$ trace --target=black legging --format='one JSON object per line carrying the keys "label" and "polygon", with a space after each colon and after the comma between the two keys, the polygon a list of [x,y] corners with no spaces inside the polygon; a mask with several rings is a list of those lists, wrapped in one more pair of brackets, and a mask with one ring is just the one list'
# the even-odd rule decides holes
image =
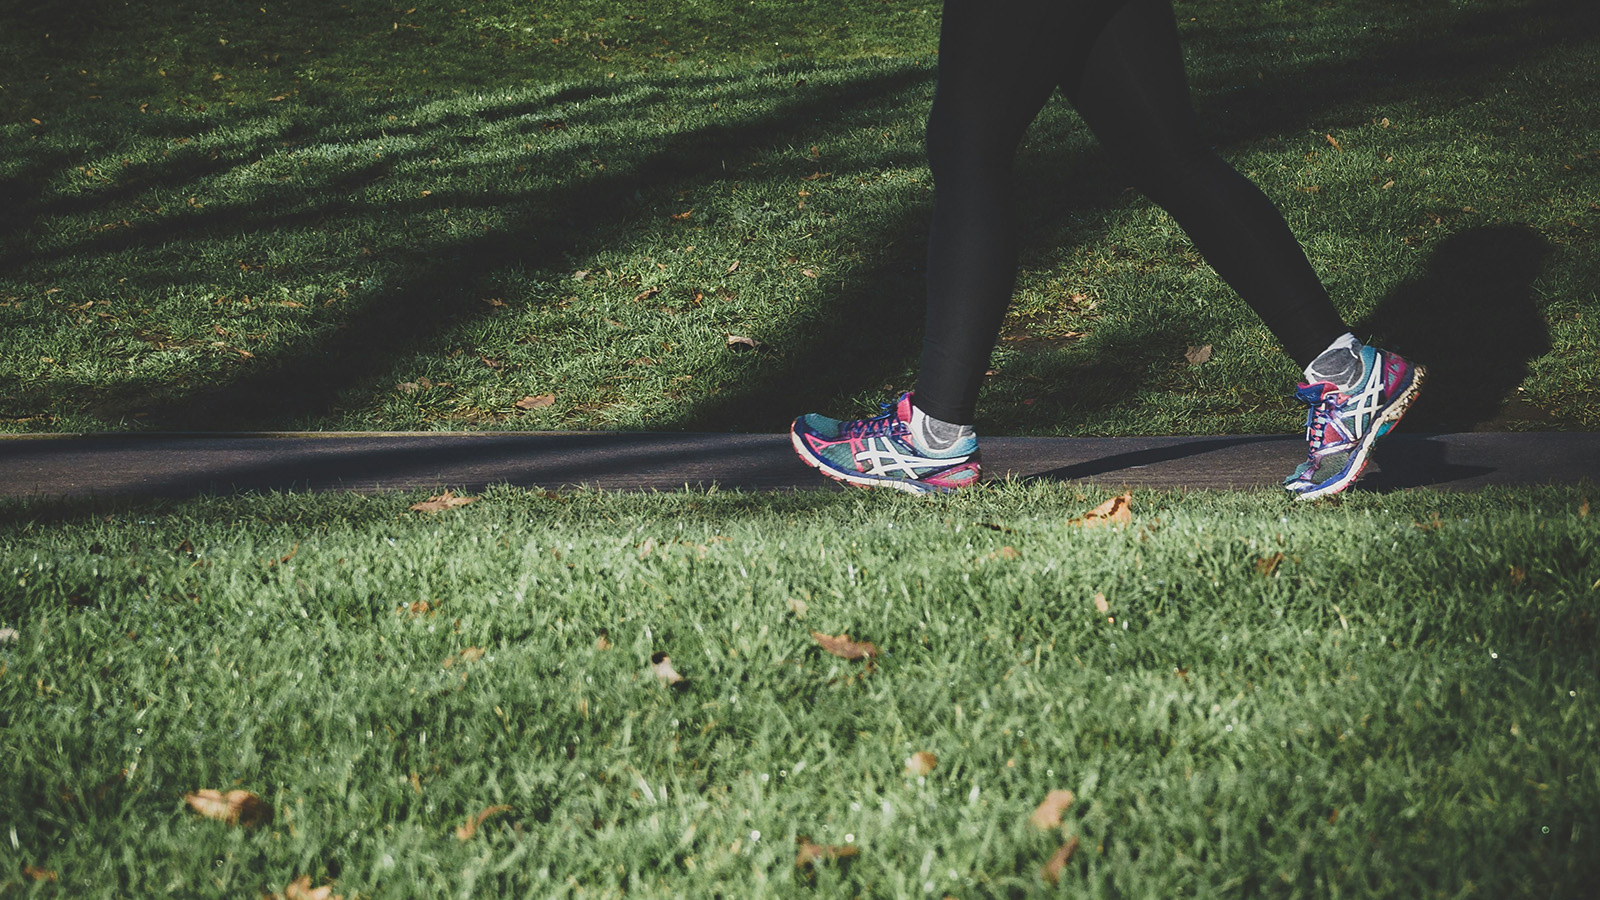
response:
{"label": "black legging", "polygon": [[1347,329],[1280,214],[1260,190],[1230,167],[1201,139],[1190,101],[1170,0],[946,0],[941,31],[938,85],[926,137],[936,192],[929,256],[926,333],[915,402],[925,413],[949,422],[971,424],[982,378],[1014,286],[1018,244],[1013,206],[1012,163],[1020,139],[1054,89],[1060,87],[1107,151],[1138,188],[1173,216],[1213,268],[1250,304],[1298,364],[1305,366]]}

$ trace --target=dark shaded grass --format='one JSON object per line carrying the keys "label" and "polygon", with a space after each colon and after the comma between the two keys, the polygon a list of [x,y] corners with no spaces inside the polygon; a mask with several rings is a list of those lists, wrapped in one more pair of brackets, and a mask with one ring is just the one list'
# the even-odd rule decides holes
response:
{"label": "dark shaded grass", "polygon": [[[909,383],[915,358],[921,248],[929,198],[918,138],[933,73],[915,62],[789,63],[766,69],[687,70],[508,92],[487,82],[478,96],[370,99],[351,88],[285,101],[73,120],[35,134],[11,164],[28,228],[4,243],[12,280],[13,372],[1,374],[13,427],[624,427],[772,430],[800,409],[850,407]],[[1486,170],[1497,196],[1479,196],[1477,163],[1526,165],[1540,153],[1586,141],[1581,87],[1593,81],[1594,12],[1587,4],[1557,3],[1337,8],[1251,17],[1223,4],[1181,4],[1199,105],[1225,150],[1280,199],[1356,327],[1431,362],[1438,378],[1415,418],[1426,428],[1588,426],[1593,411],[1592,242],[1582,199],[1595,191],[1583,162],[1520,181]],[[1042,119],[1020,161],[1029,238],[1016,313],[985,400],[985,430],[1089,433],[1272,431],[1294,427],[1282,396],[1292,368],[1163,217],[1129,195],[1061,106]],[[768,344],[762,355],[727,354],[721,336],[755,332]],[[561,387],[552,413],[521,417],[512,402]],[[1198,343],[1216,344],[1215,363],[1191,371],[1174,360]],[[257,305],[210,317],[193,306],[244,297]],[[1528,137],[1513,116],[1526,108],[1552,133]],[[1457,108],[1493,131],[1487,154]],[[297,159],[311,169],[272,187],[253,170],[291,177]],[[128,360],[125,369],[82,362],[86,353]],[[628,299],[655,285],[665,290],[642,310]],[[422,375],[443,388],[395,396]],[[737,259],[750,280],[711,277]],[[1503,99],[1508,84],[1532,84],[1530,99]],[[1498,399],[1521,384],[1526,394],[1502,412]],[[1077,292],[1096,302],[1087,308],[1061,301]],[[815,53],[842,51],[819,35]],[[459,70],[440,85],[472,83]]]}

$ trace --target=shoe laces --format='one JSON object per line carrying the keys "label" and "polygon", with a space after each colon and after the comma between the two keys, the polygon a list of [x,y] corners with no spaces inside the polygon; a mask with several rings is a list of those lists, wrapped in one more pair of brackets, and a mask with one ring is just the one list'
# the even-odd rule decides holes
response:
{"label": "shoe laces", "polygon": [[851,421],[846,424],[844,432],[847,438],[858,440],[862,438],[887,434],[894,435],[905,432],[906,424],[899,419],[895,409],[897,403],[881,404],[884,411],[879,415],[864,419]]}
{"label": "shoe laces", "polygon": [[1324,391],[1320,399],[1310,402],[1307,423],[1307,437],[1311,459],[1329,450],[1326,438],[1330,427],[1340,437],[1339,445],[1348,442],[1349,438],[1342,423],[1341,408],[1345,398],[1337,389]]}

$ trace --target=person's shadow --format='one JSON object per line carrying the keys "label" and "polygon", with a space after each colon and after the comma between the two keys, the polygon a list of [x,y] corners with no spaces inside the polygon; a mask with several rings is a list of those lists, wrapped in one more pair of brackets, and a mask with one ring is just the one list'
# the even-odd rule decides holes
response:
{"label": "person's shadow", "polygon": [[1406,419],[1404,430],[1412,433],[1489,430],[1528,373],[1530,362],[1550,349],[1548,330],[1532,286],[1551,247],[1529,227],[1489,226],[1470,229],[1445,239],[1435,250],[1423,278],[1399,284],[1355,330],[1358,335],[1426,366],[1428,374],[1421,395]]}
{"label": "person's shadow", "polygon": [[1532,286],[1551,247],[1530,227],[1489,226],[1470,229],[1445,239],[1435,250],[1423,277],[1398,285],[1367,318],[1356,325],[1355,333],[1427,367],[1427,377],[1420,395],[1395,438],[1383,443],[1375,456],[1381,470],[1363,481],[1362,489],[1379,491],[1446,482],[1480,473],[1479,469],[1447,464],[1444,446],[1426,434],[1494,429],[1496,422],[1510,415],[1536,419],[1545,415],[1530,404],[1516,402],[1515,390],[1527,376],[1531,361],[1550,349],[1548,331]]}

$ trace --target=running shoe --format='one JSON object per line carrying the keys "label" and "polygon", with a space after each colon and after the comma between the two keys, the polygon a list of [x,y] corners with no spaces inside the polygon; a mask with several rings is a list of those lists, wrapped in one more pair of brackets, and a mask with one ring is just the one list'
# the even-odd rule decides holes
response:
{"label": "running shoe", "polygon": [[1360,477],[1376,440],[1389,432],[1416,397],[1426,374],[1423,366],[1414,365],[1395,354],[1368,347],[1361,348],[1363,373],[1355,388],[1346,393],[1330,382],[1299,384],[1295,396],[1309,405],[1306,434],[1309,447],[1308,458],[1282,484],[1299,499],[1308,500],[1339,493]]}
{"label": "running shoe", "polygon": [[917,448],[911,433],[912,401],[909,391],[892,403],[884,404],[882,414],[859,420],[838,420],[811,413],[797,417],[790,431],[793,447],[802,460],[831,479],[864,487],[887,487],[918,494],[951,491],[977,482],[981,468],[976,437],[963,438],[947,451],[931,452]]}

